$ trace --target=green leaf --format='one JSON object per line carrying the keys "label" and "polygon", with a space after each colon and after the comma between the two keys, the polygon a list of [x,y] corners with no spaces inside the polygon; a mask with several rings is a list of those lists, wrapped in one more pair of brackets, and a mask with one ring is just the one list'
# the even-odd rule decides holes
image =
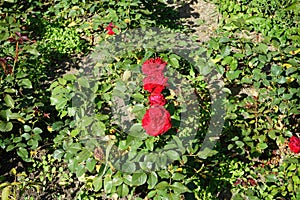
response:
{"label": "green leaf", "polygon": [[72,130],[70,134],[72,137],[76,137],[79,133],[79,130],[77,129],[73,129],[75,130]]}
{"label": "green leaf", "polygon": [[31,89],[32,88],[32,84],[30,80],[28,79],[21,79],[19,83],[19,86],[27,89]]}
{"label": "green leaf", "polygon": [[32,136],[28,133],[23,133],[25,134],[20,135],[27,140],[29,140],[31,137]]}
{"label": "green leaf", "polygon": [[129,135],[134,137],[139,140],[143,140],[147,138],[148,136],[145,132],[141,124],[134,124],[130,129],[129,131]]}
{"label": "green leaf", "polygon": [[165,181],[163,181],[161,182],[156,185],[156,189],[158,190],[162,190],[168,188],[169,188],[169,183]]}
{"label": "green leaf", "polygon": [[187,192],[191,192],[190,191],[186,186],[179,182],[175,182],[175,183],[171,185],[171,187],[175,193],[179,194]]}
{"label": "green leaf", "polygon": [[14,103],[15,103],[11,96],[8,94],[6,94],[4,98],[4,100],[7,106],[11,108],[14,108]]}
{"label": "green leaf", "polygon": [[78,80],[79,85],[85,88],[90,88],[90,85],[88,79],[84,77],[80,77]]}
{"label": "green leaf", "polygon": [[235,141],[236,145],[239,147],[243,147],[244,145],[245,144],[241,141]]}
{"label": "green leaf", "polygon": [[53,157],[56,159],[61,159],[64,154],[64,151],[62,149],[58,149],[53,152]]}
{"label": "green leaf", "polygon": [[42,129],[38,128],[40,127],[36,127],[31,131],[35,134],[41,134],[43,132]]}
{"label": "green leaf", "polygon": [[73,74],[65,74],[63,77],[64,79],[68,81],[72,81],[76,80],[76,76]]}
{"label": "green leaf", "polygon": [[172,160],[180,160],[180,156],[179,153],[174,150],[169,150],[164,152],[166,153],[165,154]]}
{"label": "green leaf", "polygon": [[271,67],[271,71],[272,75],[277,76],[280,74],[281,74],[282,71],[282,67],[277,65],[274,65]]}
{"label": "green leaf", "polygon": [[158,177],[156,173],[157,172],[152,172],[147,176],[149,177],[147,181],[148,185],[148,189],[153,189],[157,183],[158,181]]}
{"label": "green leaf", "polygon": [[259,143],[258,146],[259,149],[262,150],[266,149],[268,147],[267,143]]}
{"label": "green leaf", "polygon": [[158,175],[162,178],[169,178],[170,176],[169,172],[166,170],[162,170],[158,172]]}
{"label": "green leaf", "polygon": [[57,95],[59,96],[54,96],[50,97],[51,105],[55,105],[57,110],[61,110],[66,104],[67,103],[67,99],[63,96],[61,95]]}
{"label": "green leaf", "polygon": [[218,151],[207,148],[203,149],[205,150],[200,151],[197,155],[198,157],[202,159],[207,159],[205,158],[210,157],[218,153]]}
{"label": "green leaf", "polygon": [[6,186],[6,187],[2,189],[1,198],[1,200],[9,200],[9,197],[11,193],[11,186]]}
{"label": "green leaf", "polygon": [[65,85],[67,82],[67,80],[63,78],[58,78],[58,82],[62,85]]}
{"label": "green leaf", "polygon": [[132,185],[132,176],[128,174],[124,175],[123,174],[124,182],[124,183],[128,185]]}
{"label": "green leaf", "polygon": [[153,137],[149,137],[149,139],[148,137],[146,141],[145,139],[145,143],[148,150],[153,151],[154,147],[155,138]]}
{"label": "green leaf", "polygon": [[266,175],[266,181],[269,182],[277,182],[278,180],[276,175],[274,174],[268,174],[270,175]]}
{"label": "green leaf", "polygon": [[112,182],[113,182],[113,186],[118,186],[122,184],[123,183],[123,179],[121,175],[117,175],[119,176],[114,176]]}
{"label": "green leaf", "polygon": [[230,55],[231,49],[231,47],[227,45],[228,46],[223,47],[221,51],[221,56],[224,57]]}
{"label": "green leaf", "polygon": [[18,91],[12,88],[7,88],[3,91],[6,93],[14,94]]}
{"label": "green leaf", "polygon": [[10,116],[12,113],[10,109],[5,109],[7,110],[1,110],[0,113],[0,117],[5,120],[8,121],[9,121],[10,117]]}
{"label": "green leaf", "polygon": [[132,95],[132,99],[133,97],[136,101],[141,102],[144,100],[144,95],[143,95],[140,93],[136,93]]}
{"label": "green leaf", "polygon": [[157,191],[153,190],[154,191],[150,191],[147,195],[148,199],[152,199],[157,193]]}
{"label": "green leaf", "polygon": [[93,181],[93,186],[95,191],[98,192],[102,187],[102,177],[96,177]]}
{"label": "green leaf", "polygon": [[68,149],[66,149],[68,153],[74,154],[74,155],[78,153],[78,150],[79,152],[82,148],[81,144],[77,143],[73,143],[71,144],[67,147],[66,148]]}
{"label": "green leaf", "polygon": [[232,80],[237,79],[242,71],[241,70],[237,70],[233,71],[231,70],[226,73],[226,77],[230,80]]}
{"label": "green leaf", "polygon": [[14,149],[15,149],[15,145],[9,145],[8,147],[7,145],[6,151],[8,151],[8,152]]}
{"label": "green leaf", "polygon": [[104,192],[108,194],[109,193],[111,192],[112,188],[112,182],[111,177],[108,176],[104,178]]}
{"label": "green leaf", "polygon": [[40,54],[37,49],[33,48],[27,48],[26,51],[31,54],[35,56],[39,56]]}
{"label": "green leaf", "polygon": [[122,167],[122,171],[123,171],[127,173],[133,173],[136,169],[136,168],[135,164],[130,162],[127,162],[123,164]]}
{"label": "green leaf", "polygon": [[15,137],[13,140],[14,143],[18,143],[22,141],[22,138],[20,137]]}
{"label": "green leaf", "polygon": [[185,175],[179,173],[175,173],[172,175],[172,179],[175,180],[180,181],[178,180],[183,180],[185,177]]}
{"label": "green leaf", "polygon": [[56,121],[58,122],[53,123],[52,127],[53,131],[59,131],[64,125],[65,124],[61,121]]}
{"label": "green leaf", "polygon": [[244,21],[247,23],[251,23],[249,24],[256,23],[254,24],[265,23],[263,22],[267,19],[261,17],[255,16],[251,16],[253,17],[250,17]]}
{"label": "green leaf", "polygon": [[174,54],[171,54],[170,57],[170,63],[173,67],[177,68],[175,67],[179,67],[179,61],[177,61],[181,58],[180,57]]}
{"label": "green leaf", "polygon": [[28,157],[28,152],[24,147],[20,147],[17,151],[17,154],[23,159],[29,158]]}
{"label": "green leaf", "polygon": [[83,162],[90,158],[91,154],[92,154],[88,149],[84,148],[83,147],[81,151],[78,155],[77,153],[77,158],[78,162]]}
{"label": "green leaf", "polygon": [[38,141],[33,139],[30,139],[27,143],[30,147],[31,145],[31,149],[36,149],[38,146]]}
{"label": "green leaf", "polygon": [[27,125],[24,125],[24,131],[26,132],[30,132],[31,131],[31,127]]}
{"label": "green leaf", "polygon": [[12,130],[13,128],[13,124],[10,122],[8,122],[0,121],[0,132],[8,132]]}
{"label": "green leaf", "polygon": [[123,184],[119,186],[118,185],[117,192],[120,197],[124,197],[129,194],[129,189],[127,185],[125,184]]}
{"label": "green leaf", "polygon": [[296,14],[296,12],[299,13],[300,11],[300,2],[296,2],[292,4],[286,8],[285,9],[285,10],[290,11],[294,11]]}
{"label": "green leaf", "polygon": [[79,164],[76,168],[76,175],[77,177],[81,177],[85,172],[85,168],[83,164]]}
{"label": "green leaf", "polygon": [[132,177],[132,184],[138,186],[142,185],[146,182],[147,178],[147,177],[146,173],[134,173]]}
{"label": "green leaf", "polygon": [[230,56],[226,56],[221,63],[223,65],[230,65],[230,69],[232,70],[236,70],[238,65],[238,63],[236,59],[234,57]]}
{"label": "green leaf", "polygon": [[271,130],[268,132],[268,136],[272,139],[275,140],[277,138],[276,131],[275,130]]}
{"label": "green leaf", "polygon": [[256,50],[256,52],[261,53],[267,54],[268,50],[268,46],[266,44],[260,43],[259,44],[259,45],[252,49]]}

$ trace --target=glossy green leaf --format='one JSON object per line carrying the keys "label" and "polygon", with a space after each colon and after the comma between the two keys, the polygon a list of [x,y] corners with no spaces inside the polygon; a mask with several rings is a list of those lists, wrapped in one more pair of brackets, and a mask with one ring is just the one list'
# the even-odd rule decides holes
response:
{"label": "glossy green leaf", "polygon": [[85,168],[83,164],[79,164],[78,166],[77,164],[76,171],[76,175],[77,177],[81,177],[85,172]]}
{"label": "glossy green leaf", "polygon": [[53,157],[56,159],[61,159],[64,154],[64,151],[62,149],[58,149],[53,152]]}
{"label": "glossy green leaf", "polygon": [[30,80],[28,79],[21,79],[19,83],[19,86],[27,89],[31,89],[32,88],[32,84]]}
{"label": "glossy green leaf", "polygon": [[96,177],[93,181],[93,185],[95,192],[98,192],[102,187],[102,177]]}
{"label": "glossy green leaf", "polygon": [[112,189],[112,182],[111,177],[107,176],[104,178],[104,189],[105,193],[110,193]]}
{"label": "glossy green leaf", "polygon": [[29,155],[27,150],[23,147],[20,147],[17,151],[18,156],[19,156],[23,159],[24,159],[28,158],[28,154]]}
{"label": "glossy green leaf", "polygon": [[142,185],[146,182],[147,178],[147,177],[146,173],[134,173],[132,176],[132,184],[137,186]]}
{"label": "glossy green leaf", "polygon": [[86,88],[90,88],[90,85],[88,79],[84,77],[81,77],[77,80],[80,86]]}
{"label": "glossy green leaf", "polygon": [[149,176],[148,174],[148,178],[147,182],[148,184],[148,189],[153,189],[157,183],[158,181],[158,177],[156,173],[157,172],[150,172]]}
{"label": "glossy green leaf", "polygon": [[10,122],[8,122],[0,121],[0,132],[8,132],[12,130],[13,128],[13,124]]}
{"label": "glossy green leaf", "polygon": [[168,188],[170,187],[168,186],[170,186],[168,182],[164,181],[163,181],[159,183],[158,183],[155,188],[158,190],[162,190]]}
{"label": "glossy green leaf", "polygon": [[125,184],[123,184],[119,186],[118,185],[117,192],[120,197],[124,197],[129,194],[129,187]]}
{"label": "glossy green leaf", "polygon": [[175,193],[179,194],[187,192],[191,192],[190,191],[186,186],[179,182],[176,182],[172,184],[171,187]]}
{"label": "glossy green leaf", "polygon": [[35,134],[41,134],[43,132],[41,128],[37,127],[36,127],[31,131]]}
{"label": "glossy green leaf", "polygon": [[9,200],[10,198],[9,197],[12,191],[11,190],[11,186],[7,186],[3,188],[1,194],[1,200]]}
{"label": "glossy green leaf", "polygon": [[14,105],[15,103],[11,96],[8,94],[6,94],[4,98],[4,100],[7,106],[11,108],[14,108]]}

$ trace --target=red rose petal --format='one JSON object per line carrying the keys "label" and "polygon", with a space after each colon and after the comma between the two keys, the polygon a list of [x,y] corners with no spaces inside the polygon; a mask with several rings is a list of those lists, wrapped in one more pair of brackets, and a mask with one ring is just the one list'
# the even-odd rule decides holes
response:
{"label": "red rose petal", "polygon": [[289,146],[290,150],[295,153],[299,153],[300,151],[300,138],[296,137],[297,136],[292,136],[290,139]]}

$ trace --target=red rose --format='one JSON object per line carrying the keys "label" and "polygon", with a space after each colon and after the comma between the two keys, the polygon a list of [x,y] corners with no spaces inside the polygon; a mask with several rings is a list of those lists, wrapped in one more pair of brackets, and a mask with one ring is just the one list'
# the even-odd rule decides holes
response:
{"label": "red rose", "polygon": [[300,151],[300,138],[296,137],[297,136],[292,136],[290,139],[289,146],[291,151],[295,153],[299,153]]}
{"label": "red rose", "polygon": [[156,105],[160,105],[162,106],[166,104],[166,101],[163,95],[159,93],[153,93],[151,94],[150,94],[149,98],[150,106]]}
{"label": "red rose", "polygon": [[112,35],[116,34],[115,33],[113,30],[114,26],[115,27],[111,21],[109,24],[105,29],[108,30],[107,34]]}
{"label": "red rose", "polygon": [[171,121],[170,114],[164,107],[157,105],[156,106],[150,107],[146,112],[142,120],[142,125],[148,135],[155,136],[161,135],[168,131],[171,127]]}
{"label": "red rose", "polygon": [[167,82],[168,78],[166,78],[160,73],[156,73],[151,75],[150,75],[144,78],[143,82],[144,86],[144,90],[146,90],[151,93],[160,93],[164,89],[167,84]]}
{"label": "red rose", "polygon": [[152,58],[148,60],[143,63],[142,68],[142,72],[147,75],[155,74],[158,73],[162,73],[167,63],[165,62],[160,58]]}

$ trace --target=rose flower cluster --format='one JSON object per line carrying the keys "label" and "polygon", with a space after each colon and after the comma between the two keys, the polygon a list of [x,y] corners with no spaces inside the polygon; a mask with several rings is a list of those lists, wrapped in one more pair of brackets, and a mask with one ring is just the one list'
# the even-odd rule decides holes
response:
{"label": "rose flower cluster", "polygon": [[167,63],[160,58],[151,58],[143,63],[142,67],[142,71],[146,76],[143,81],[143,88],[150,93],[149,97],[149,101],[150,107],[146,112],[142,120],[142,125],[148,135],[155,136],[161,135],[168,131],[172,127],[171,122],[170,113],[163,107],[166,103],[165,98],[161,92],[164,90],[165,86],[167,86],[167,80],[169,79],[164,76],[163,72]]}

